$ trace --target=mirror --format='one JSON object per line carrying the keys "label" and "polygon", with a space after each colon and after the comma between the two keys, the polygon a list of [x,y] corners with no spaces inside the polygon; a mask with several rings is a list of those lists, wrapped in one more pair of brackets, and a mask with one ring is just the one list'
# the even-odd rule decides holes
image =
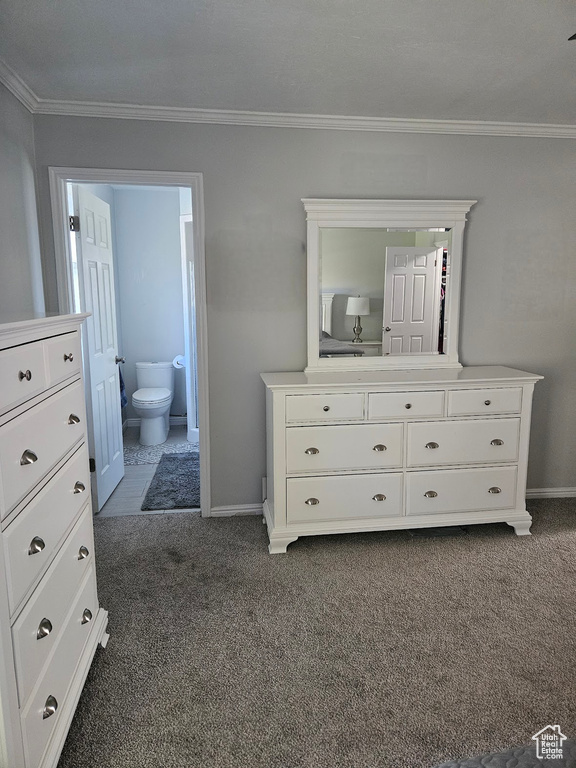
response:
{"label": "mirror", "polygon": [[462,243],[466,215],[475,201],[321,200],[304,199],[308,222],[308,370],[357,370],[460,367],[457,350]]}

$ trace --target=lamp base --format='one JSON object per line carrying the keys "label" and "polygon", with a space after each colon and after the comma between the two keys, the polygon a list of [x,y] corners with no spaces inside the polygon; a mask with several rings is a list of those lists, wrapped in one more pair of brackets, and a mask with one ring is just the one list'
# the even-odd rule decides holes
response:
{"label": "lamp base", "polygon": [[351,343],[363,343],[363,341],[360,337],[361,331],[362,333],[362,328],[360,324],[360,316],[356,316],[355,325],[353,329],[355,336]]}

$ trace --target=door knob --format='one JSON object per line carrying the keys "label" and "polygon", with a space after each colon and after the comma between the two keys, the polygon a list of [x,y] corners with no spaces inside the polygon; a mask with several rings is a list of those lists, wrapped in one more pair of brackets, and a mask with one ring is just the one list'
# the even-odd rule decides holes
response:
{"label": "door knob", "polygon": [[117,364],[126,362],[124,357],[115,356],[115,363]]}
{"label": "door knob", "polygon": [[387,326],[384,329],[385,332],[389,332],[391,331],[391,327]]}

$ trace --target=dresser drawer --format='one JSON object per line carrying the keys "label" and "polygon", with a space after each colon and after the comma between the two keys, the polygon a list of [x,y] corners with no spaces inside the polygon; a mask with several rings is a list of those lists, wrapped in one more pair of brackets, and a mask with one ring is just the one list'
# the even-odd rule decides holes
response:
{"label": "dresser drawer", "polygon": [[12,630],[19,697],[21,707],[30,694],[48,657],[57,643],[64,629],[65,620],[81,581],[93,561],[93,542],[91,507],[87,506],[80,519],[72,531],[52,564],[15,623]]}
{"label": "dresser drawer", "polygon": [[0,412],[3,412],[23,402],[46,389],[47,385],[47,377],[44,358],[43,343],[39,341],[0,351]]}
{"label": "dresser drawer", "polygon": [[477,420],[408,424],[408,466],[419,466],[455,464],[513,462],[518,460],[520,419],[511,419]]}
{"label": "dresser drawer", "polygon": [[286,463],[288,473],[299,472],[312,472],[349,469],[363,469],[397,467],[402,465],[403,424],[393,424],[375,425],[361,424],[355,425],[300,427],[291,427],[287,429]]}
{"label": "dresser drawer", "polygon": [[286,422],[320,421],[326,421],[357,419],[362,419],[364,415],[364,395],[360,393],[353,393],[349,394],[307,395],[287,395],[286,400]]}
{"label": "dresser drawer", "polygon": [[336,476],[320,478],[293,478],[287,480],[287,524],[339,520],[400,516],[402,512],[402,475],[398,472],[384,474],[369,474],[357,476]]}
{"label": "dresser drawer", "polygon": [[81,383],[77,382],[32,408],[0,428],[0,461],[3,496],[0,505],[3,517],[14,507],[84,434],[84,401]]}
{"label": "dresser drawer", "polygon": [[462,511],[466,512],[513,508],[516,502],[516,492],[517,472],[515,467],[417,472],[408,473],[406,482],[407,488],[407,515],[420,515],[449,513]]}
{"label": "dresser drawer", "polygon": [[444,416],[444,391],[432,391],[430,392],[373,393],[368,396],[368,419],[386,419],[436,417]]}
{"label": "dresser drawer", "polygon": [[7,576],[8,594],[11,614],[18,605],[30,587],[51,560],[64,535],[89,497],[90,493],[90,478],[87,447],[83,445],[7,528],[3,534]]}
{"label": "dresser drawer", "polygon": [[50,386],[75,375],[79,374],[81,369],[81,349],[79,332],[74,332],[54,337],[45,341],[45,349],[49,383]]}
{"label": "dresser drawer", "polygon": [[455,416],[514,413],[520,413],[522,404],[522,388],[518,387],[504,388],[463,390],[456,390],[448,392],[448,416]]}
{"label": "dresser drawer", "polygon": [[[71,717],[71,713],[66,704],[67,692],[86,644],[90,636],[98,610],[94,571],[91,567],[86,574],[67,617],[64,629],[51,657],[31,698],[23,710],[21,718],[27,768],[37,768],[48,745],[50,739],[61,717]],[[49,717],[44,717],[46,705],[55,706],[55,711]],[[92,617],[89,621],[88,614]]]}

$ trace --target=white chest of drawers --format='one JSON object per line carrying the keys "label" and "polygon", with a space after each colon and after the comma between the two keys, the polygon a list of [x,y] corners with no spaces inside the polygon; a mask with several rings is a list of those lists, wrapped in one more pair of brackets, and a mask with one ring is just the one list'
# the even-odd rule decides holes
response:
{"label": "white chest of drawers", "polygon": [[0,768],[55,768],[97,645],[107,644],[107,612],[99,607],[96,587],[85,408],[81,366],[80,327],[84,315],[72,315],[0,324]]}
{"label": "white chest of drawers", "polygon": [[532,397],[535,382],[543,377],[509,368],[493,366],[443,370],[314,373],[269,373],[261,375],[267,388],[267,491],[264,509],[272,553],[286,552],[287,545],[301,536],[366,531],[497,522],[507,522],[520,535],[528,534],[532,520],[524,505]]}

